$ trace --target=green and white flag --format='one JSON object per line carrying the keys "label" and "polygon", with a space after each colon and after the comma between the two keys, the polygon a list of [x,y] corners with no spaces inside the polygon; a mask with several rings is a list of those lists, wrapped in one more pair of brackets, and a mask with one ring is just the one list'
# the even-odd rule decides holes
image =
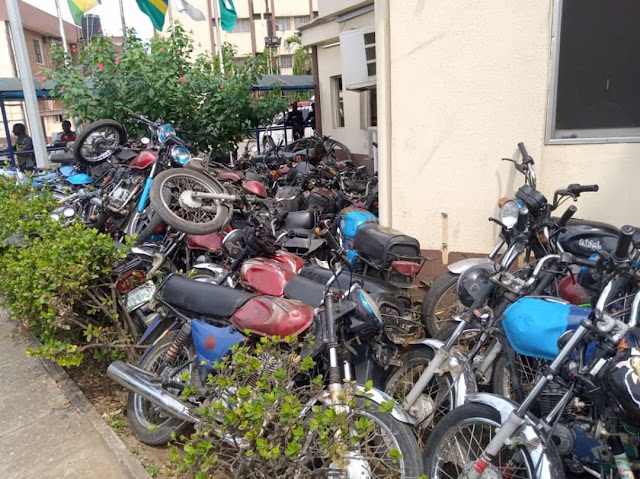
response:
{"label": "green and white flag", "polygon": [[237,18],[237,14],[232,0],[219,0],[220,8],[220,16],[222,29],[228,32],[232,31],[235,25]]}

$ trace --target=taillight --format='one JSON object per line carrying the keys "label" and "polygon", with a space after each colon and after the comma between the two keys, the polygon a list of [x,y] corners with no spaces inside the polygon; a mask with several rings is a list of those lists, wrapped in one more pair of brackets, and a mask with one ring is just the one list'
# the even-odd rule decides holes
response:
{"label": "taillight", "polygon": [[409,261],[393,261],[391,264],[392,268],[399,273],[405,276],[409,276],[411,277],[416,275],[420,270],[422,266],[421,264]]}

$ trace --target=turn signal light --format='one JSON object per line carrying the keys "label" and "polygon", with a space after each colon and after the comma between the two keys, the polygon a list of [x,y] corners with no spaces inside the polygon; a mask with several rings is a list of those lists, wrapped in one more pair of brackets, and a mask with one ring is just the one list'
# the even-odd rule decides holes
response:
{"label": "turn signal light", "polygon": [[498,201],[498,205],[500,208],[510,199],[507,197],[500,197]]}

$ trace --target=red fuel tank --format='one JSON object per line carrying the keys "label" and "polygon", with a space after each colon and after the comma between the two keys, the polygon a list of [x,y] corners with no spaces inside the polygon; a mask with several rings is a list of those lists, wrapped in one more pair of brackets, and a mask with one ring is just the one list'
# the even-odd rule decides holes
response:
{"label": "red fuel tank", "polygon": [[267,198],[267,192],[265,186],[261,183],[257,181],[251,180],[247,180],[242,183],[244,190],[261,198]]}
{"label": "red fuel tank", "polygon": [[186,238],[187,242],[187,246],[191,249],[195,249],[206,250],[212,252],[220,251],[221,249],[222,241],[226,235],[222,233],[217,232],[204,235],[187,235]]}
{"label": "red fuel tank", "polygon": [[313,323],[313,308],[299,301],[263,296],[255,296],[248,301],[232,315],[231,320],[235,327],[240,331],[247,329],[254,333],[266,336],[277,336],[281,338],[291,335],[298,334],[306,330]]}
{"label": "red fuel tank", "polygon": [[304,265],[304,260],[298,256],[292,253],[286,251],[280,250],[273,256],[272,260],[284,266],[288,269],[295,273],[299,273]]}
{"label": "red fuel tank", "polygon": [[558,286],[558,296],[574,305],[579,305],[590,304],[594,293],[580,285],[577,281],[576,275],[569,275],[571,276],[566,276],[559,281]]}
{"label": "red fuel tank", "polygon": [[244,261],[240,269],[240,279],[242,284],[246,287],[258,293],[273,296],[283,296],[285,286],[295,273],[281,264],[275,261],[262,258],[255,258]]}
{"label": "red fuel tank", "polygon": [[137,157],[130,162],[130,167],[137,169],[145,169],[151,165],[157,159],[158,155],[156,152],[151,151],[147,150],[142,150],[137,156]]}
{"label": "red fuel tank", "polygon": [[224,170],[222,169],[218,169],[214,171],[216,171],[217,177],[220,180],[226,180],[234,182],[239,182],[242,178],[241,173],[236,171]]}

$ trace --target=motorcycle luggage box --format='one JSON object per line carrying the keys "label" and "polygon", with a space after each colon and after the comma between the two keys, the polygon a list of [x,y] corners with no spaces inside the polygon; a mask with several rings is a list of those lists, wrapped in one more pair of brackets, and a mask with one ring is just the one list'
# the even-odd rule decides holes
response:
{"label": "motorcycle luggage box", "polygon": [[420,260],[420,244],[415,238],[405,235],[398,231],[380,225],[376,223],[368,222],[359,227],[356,232],[354,246],[360,256],[364,258],[368,261],[383,268],[388,267],[393,261],[402,260]]}

